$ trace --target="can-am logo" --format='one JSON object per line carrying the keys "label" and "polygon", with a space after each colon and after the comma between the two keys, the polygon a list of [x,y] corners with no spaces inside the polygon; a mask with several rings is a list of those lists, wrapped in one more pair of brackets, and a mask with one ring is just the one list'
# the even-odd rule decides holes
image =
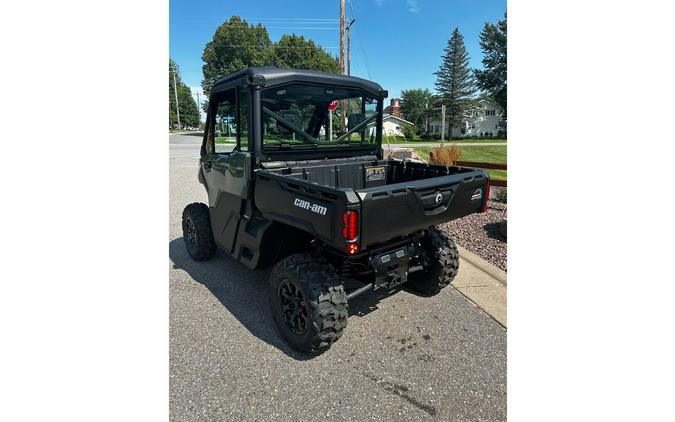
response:
{"label": "can-am logo", "polygon": [[300,208],[302,208],[321,215],[326,215],[327,209],[326,207],[318,204],[313,204],[307,201],[297,198],[294,201],[294,205]]}
{"label": "can-am logo", "polygon": [[474,201],[482,198],[482,196],[483,192],[481,188],[479,188],[475,190],[471,197],[471,200]]}

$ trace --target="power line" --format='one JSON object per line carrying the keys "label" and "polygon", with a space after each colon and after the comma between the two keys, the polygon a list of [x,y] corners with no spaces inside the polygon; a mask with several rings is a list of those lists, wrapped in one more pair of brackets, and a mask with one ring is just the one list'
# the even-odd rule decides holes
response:
{"label": "power line", "polygon": [[[268,26],[262,22],[258,22],[247,24],[232,24],[225,22],[218,27],[219,30],[227,29],[250,28],[255,28],[259,25],[266,29],[308,29],[312,30],[315,29],[319,30],[328,29],[337,29],[339,24],[338,22],[312,22],[308,21],[304,22],[286,22],[278,21],[269,23],[273,26]],[[219,20],[209,21],[208,20],[200,21],[194,20],[196,21],[187,21],[182,23],[201,24],[204,22],[219,22]]]}
{"label": "power line", "polygon": [[[364,60],[364,66],[365,64],[367,74],[369,79],[373,79],[371,70],[370,66],[364,46],[360,36],[360,33],[357,27],[354,28],[357,40],[358,46],[359,44],[359,49]],[[352,19],[356,19],[355,7],[352,0],[349,0],[350,9],[352,14]]]}
{"label": "power line", "polygon": [[338,49],[340,46],[334,46],[326,47],[318,45],[313,46],[280,46],[276,45],[266,46],[265,47],[257,45],[238,45],[234,44],[206,43],[211,46],[226,47],[249,48],[258,48],[265,49],[269,48],[288,49],[312,49],[316,48],[331,49]]}
{"label": "power line", "polygon": [[[279,17],[259,18],[255,17],[251,18],[245,17],[240,19],[244,21],[301,21],[306,22],[306,21],[329,22],[336,22],[340,20],[337,18],[305,18],[283,17]],[[190,20],[213,21],[222,21],[227,22],[227,19],[223,20],[222,18],[214,18],[191,16],[193,17],[188,16],[186,17],[182,17],[182,20]]]}

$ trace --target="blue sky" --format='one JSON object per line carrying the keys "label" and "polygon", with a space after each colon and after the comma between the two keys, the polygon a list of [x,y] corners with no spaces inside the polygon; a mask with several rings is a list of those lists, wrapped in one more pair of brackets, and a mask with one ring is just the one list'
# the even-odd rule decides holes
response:
{"label": "blue sky", "polygon": [[[506,0],[451,0],[447,1],[415,0],[350,0],[346,0],[346,18],[356,17],[352,32],[351,74],[374,80],[388,90],[390,98],[399,96],[401,90],[412,88],[428,88],[433,91],[435,78],[433,74],[439,67],[442,53],[453,30],[456,26],[464,36],[472,67],[481,67],[482,54],[479,45],[479,34],[485,21],[495,22],[503,17],[506,7]],[[184,82],[192,88],[199,88],[202,79],[201,56],[204,46],[211,38],[216,28],[232,15],[239,15],[250,23],[261,23],[267,27],[271,40],[276,42],[284,33],[294,33],[312,39],[334,55],[339,55],[339,0],[258,0],[236,1],[210,0],[170,0],[170,55],[179,65]]]}

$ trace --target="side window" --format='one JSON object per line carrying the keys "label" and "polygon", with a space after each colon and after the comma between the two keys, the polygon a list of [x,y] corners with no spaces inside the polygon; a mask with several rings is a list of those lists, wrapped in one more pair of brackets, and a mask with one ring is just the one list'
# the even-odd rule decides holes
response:
{"label": "side window", "polygon": [[249,108],[248,89],[240,86],[238,89],[238,119],[237,128],[238,148],[242,151],[249,151],[248,147],[249,133],[248,128]]}
{"label": "side window", "polygon": [[214,100],[216,103],[210,130],[212,130],[214,135],[214,149],[216,154],[230,153],[236,145],[237,136],[236,133],[236,107],[235,90],[231,89],[215,96]]}

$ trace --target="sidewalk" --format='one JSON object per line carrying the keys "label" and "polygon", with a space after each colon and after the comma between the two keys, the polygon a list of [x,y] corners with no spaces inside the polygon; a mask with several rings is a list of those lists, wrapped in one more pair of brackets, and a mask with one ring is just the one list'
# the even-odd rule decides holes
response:
{"label": "sidewalk", "polygon": [[503,326],[507,327],[507,289],[506,272],[505,272],[472,253],[461,247],[458,247],[460,256],[460,267],[459,272],[452,284],[457,290]]}

